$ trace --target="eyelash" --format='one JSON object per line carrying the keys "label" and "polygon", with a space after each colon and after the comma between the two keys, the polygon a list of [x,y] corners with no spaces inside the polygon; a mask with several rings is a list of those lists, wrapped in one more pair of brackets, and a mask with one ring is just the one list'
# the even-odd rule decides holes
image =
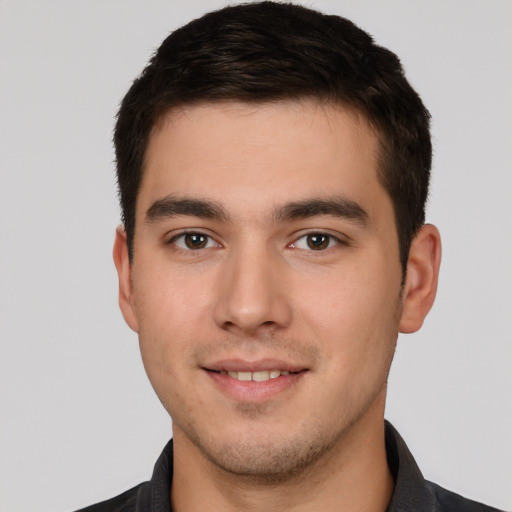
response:
{"label": "eyelash", "polygon": [[[331,234],[318,231],[320,232],[313,232],[307,233],[303,235],[298,238],[291,244],[288,247],[295,249],[310,250],[316,252],[322,252],[338,245],[348,245],[345,241]],[[315,237],[323,237],[319,244],[315,247],[311,246],[308,239],[312,239]],[[301,247],[298,246],[301,240],[305,241],[309,248]],[[327,241],[327,245],[324,247],[321,245]],[[311,240],[314,246],[316,243],[312,240]]]}
{"label": "eyelash", "polygon": [[[293,242],[287,246],[288,248],[316,252],[322,252],[338,245],[349,245],[346,241],[328,233],[319,231],[304,234],[299,237]],[[203,249],[220,248],[223,246],[209,235],[198,231],[187,231],[174,236],[166,243],[174,246],[179,250],[190,252],[195,252]],[[187,237],[199,237],[205,241],[205,246],[198,243],[196,247],[192,247],[187,244]],[[300,247],[301,240],[304,240],[308,247]],[[319,243],[313,240],[314,237],[322,237]],[[182,246],[177,242],[181,240],[183,244]],[[314,247],[315,243],[318,246]]]}
{"label": "eyelash", "polygon": [[[193,252],[205,249],[213,248],[212,242],[216,248],[223,247],[219,243],[215,241],[213,237],[199,231],[187,231],[174,236],[166,244],[172,244],[178,249],[183,251],[187,251]],[[188,246],[189,247],[184,247],[180,246],[177,242],[181,239],[185,246],[187,237],[195,237],[201,237],[206,240],[206,245],[202,247],[197,247],[193,248]]]}

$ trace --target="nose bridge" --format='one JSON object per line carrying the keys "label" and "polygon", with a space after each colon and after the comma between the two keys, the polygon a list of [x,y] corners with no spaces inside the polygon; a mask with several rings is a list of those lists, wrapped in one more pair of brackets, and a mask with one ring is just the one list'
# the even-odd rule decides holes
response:
{"label": "nose bridge", "polygon": [[291,308],[288,302],[281,258],[272,248],[265,244],[252,242],[238,245],[229,252],[219,276],[219,293],[215,313],[217,325],[225,329],[238,329],[248,333],[252,333],[261,328],[276,328],[285,326],[289,322],[291,314]]}

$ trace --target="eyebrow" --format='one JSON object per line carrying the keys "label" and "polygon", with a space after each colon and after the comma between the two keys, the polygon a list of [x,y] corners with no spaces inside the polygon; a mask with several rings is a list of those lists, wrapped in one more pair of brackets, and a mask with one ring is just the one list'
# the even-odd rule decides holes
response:
{"label": "eyebrow", "polygon": [[198,199],[182,198],[176,197],[171,195],[156,201],[146,212],[145,219],[147,223],[154,223],[163,220],[182,215],[217,220],[225,222],[229,219],[228,214],[221,205],[213,201]]}
{"label": "eyebrow", "polygon": [[[368,223],[368,213],[356,202],[340,196],[325,198],[313,198],[287,203],[276,208],[273,213],[274,222],[279,222],[309,218],[317,216],[326,215],[348,219],[366,227]],[[210,200],[186,198],[182,198],[170,195],[156,201],[152,205],[146,212],[146,223],[153,223],[178,216],[192,216],[224,222],[229,221],[229,216],[225,209],[218,203]]]}
{"label": "eyebrow", "polygon": [[340,196],[335,197],[321,198],[313,198],[290,203],[278,208],[274,211],[274,218],[277,222],[302,219],[323,215],[328,215],[347,219],[355,222],[363,226],[368,225],[369,216],[367,212],[356,202]]}

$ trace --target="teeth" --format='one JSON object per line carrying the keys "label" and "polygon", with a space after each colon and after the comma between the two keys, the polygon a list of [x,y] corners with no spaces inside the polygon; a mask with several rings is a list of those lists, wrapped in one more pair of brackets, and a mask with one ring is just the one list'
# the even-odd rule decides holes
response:
{"label": "teeth", "polygon": [[266,381],[270,379],[270,373],[267,371],[257,371],[259,372],[254,372],[252,375],[252,380],[259,382],[261,382]]}
{"label": "teeth", "polygon": [[235,379],[242,381],[247,381],[264,382],[273,379],[277,378],[282,375],[289,375],[290,372],[286,371],[273,370],[271,371],[243,372],[243,371],[238,372],[236,371],[222,371],[221,373]]}

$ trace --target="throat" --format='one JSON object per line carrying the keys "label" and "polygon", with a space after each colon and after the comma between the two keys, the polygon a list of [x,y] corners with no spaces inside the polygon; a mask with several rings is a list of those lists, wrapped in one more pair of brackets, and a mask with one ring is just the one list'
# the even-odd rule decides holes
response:
{"label": "throat", "polygon": [[394,490],[394,482],[387,465],[384,441],[367,443],[367,448],[362,451],[358,445],[354,451],[351,446],[341,446],[337,443],[319,457],[305,465],[283,471],[269,468],[265,471],[244,471],[240,468],[227,468],[215,461],[186,436],[183,431],[175,426],[174,431],[175,446],[173,482],[171,492],[172,509],[181,512],[202,512],[206,510],[261,512],[280,512],[284,510],[297,512],[338,511],[342,509],[382,512],[386,509]]}

